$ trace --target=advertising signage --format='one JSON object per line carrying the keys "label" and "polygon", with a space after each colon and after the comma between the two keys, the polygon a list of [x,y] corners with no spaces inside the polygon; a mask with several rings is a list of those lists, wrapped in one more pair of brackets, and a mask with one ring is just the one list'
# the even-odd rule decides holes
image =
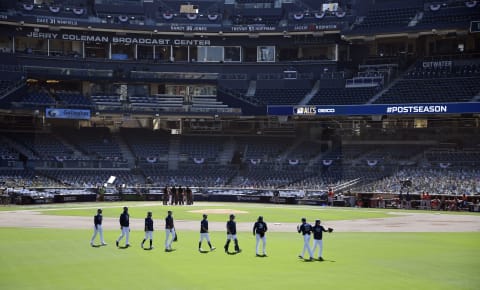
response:
{"label": "advertising signage", "polygon": [[401,115],[432,114],[452,114],[475,113],[480,113],[480,102],[471,102],[467,103],[442,103],[420,104],[392,104],[370,105],[325,105],[319,106],[313,105],[291,106],[268,106],[267,111],[268,115],[308,116],[358,115]]}
{"label": "advertising signage", "polygon": [[130,34],[121,36],[110,34],[85,33],[68,32],[30,31],[25,34],[25,37],[32,38],[43,39],[60,40],[75,41],[96,42],[103,43],[126,44],[155,45],[182,45],[205,46],[210,46],[210,40],[206,39],[176,39]]}
{"label": "advertising signage", "polygon": [[341,29],[337,22],[320,24],[316,23],[292,24],[287,26],[283,26],[267,24],[252,24],[238,25],[214,23],[181,23],[159,22],[154,25],[142,24],[123,24],[120,26],[117,24],[92,22],[87,19],[80,18],[76,19],[51,16],[8,15],[0,13],[0,21],[6,21],[14,23],[21,23],[19,22],[41,25],[68,27],[86,27],[104,29],[122,29],[135,30],[133,29],[155,31],[159,33],[164,32],[196,32],[215,33],[222,32],[251,33],[274,32],[281,33],[284,31],[305,32],[318,31],[336,31]]}
{"label": "advertising signage", "polygon": [[46,118],[67,119],[74,119],[89,120],[91,115],[91,114],[90,110],[78,109],[63,109],[51,108],[47,108],[46,111]]}

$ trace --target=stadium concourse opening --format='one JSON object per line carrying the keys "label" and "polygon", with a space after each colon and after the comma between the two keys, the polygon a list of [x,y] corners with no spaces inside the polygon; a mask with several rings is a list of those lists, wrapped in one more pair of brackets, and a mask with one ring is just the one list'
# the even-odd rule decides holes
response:
{"label": "stadium concourse opening", "polygon": [[[478,1],[448,1],[440,6],[436,1],[394,0],[369,2],[361,1],[244,1],[96,1],[73,0],[69,1],[0,2],[0,177],[3,202],[20,204],[83,201],[144,200],[170,201],[172,196],[189,205],[195,201],[223,201],[365,207],[478,211],[480,188],[480,35],[478,31]],[[105,187],[109,176],[117,178]],[[411,180],[411,186],[402,186],[404,180]]]}

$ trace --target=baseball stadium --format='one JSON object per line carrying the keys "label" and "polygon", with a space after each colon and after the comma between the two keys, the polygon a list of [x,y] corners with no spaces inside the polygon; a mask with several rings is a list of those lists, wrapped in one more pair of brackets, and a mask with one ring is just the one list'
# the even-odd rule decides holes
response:
{"label": "baseball stadium", "polygon": [[480,73],[480,1],[467,0],[1,0],[0,7],[0,290],[175,289],[221,290],[272,289],[394,289],[480,290]]}

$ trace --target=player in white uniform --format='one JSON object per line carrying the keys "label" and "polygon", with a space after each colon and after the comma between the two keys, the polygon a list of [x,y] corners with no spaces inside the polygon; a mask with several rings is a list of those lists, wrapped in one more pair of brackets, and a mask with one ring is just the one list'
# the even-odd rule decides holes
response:
{"label": "player in white uniform", "polygon": [[[259,216],[253,227],[253,234],[256,238],[256,256],[259,257],[266,257],[266,236],[265,234],[268,230],[267,225],[263,220],[263,216]],[[262,255],[259,254],[259,249],[260,241],[262,241]]]}
{"label": "player in white uniform", "polygon": [[101,244],[103,246],[107,245],[104,240],[102,224],[103,218],[102,213],[102,209],[98,209],[97,211],[97,215],[94,216],[94,233],[91,239],[90,244],[93,248],[94,244],[93,245],[94,241],[97,235],[99,233]]}
{"label": "player in white uniform", "polygon": [[144,244],[147,239],[151,240],[150,241],[150,250],[153,249],[153,233],[154,229],[153,225],[152,212],[148,211],[147,216],[145,219],[145,229],[144,227],[145,232],[145,236],[141,244],[141,247],[144,248]]}
{"label": "player in white uniform", "polygon": [[201,245],[204,239],[206,240],[210,248],[210,252],[211,251],[215,250],[215,246],[214,248],[211,244],[209,233],[208,223],[207,216],[206,214],[203,214],[203,218],[200,225],[200,233],[199,248],[199,252],[203,252]]}
{"label": "player in white uniform", "polygon": [[304,240],[304,245],[303,250],[301,255],[299,255],[299,258],[304,259],[305,250],[306,252],[307,250],[310,256],[310,261],[313,261],[313,253],[311,248],[310,245],[311,236],[312,226],[306,222],[306,218],[302,218],[302,224],[297,226],[297,229],[298,233],[302,233]]}
{"label": "player in white uniform", "polygon": [[326,230],[322,225],[320,225],[321,222],[318,218],[315,222],[315,226],[311,229],[314,235],[314,243],[313,252],[314,254],[317,247],[319,248],[318,260],[320,261],[324,261],[322,254],[323,252],[323,242],[322,238],[323,236],[323,232],[327,232],[327,228]]}
{"label": "player in white uniform", "polygon": [[129,224],[129,220],[128,207],[124,207],[123,210],[124,210],[120,217],[119,221],[121,229],[121,234],[117,240],[116,241],[116,246],[119,247],[119,241],[124,237],[126,238],[126,242],[125,247],[126,248],[130,247],[129,240],[129,235],[130,231]]}
{"label": "player in white uniform", "polygon": [[172,211],[167,211],[167,216],[165,220],[165,229],[166,233],[165,244],[165,251],[168,252],[172,251],[171,247],[172,243],[175,239],[176,233],[175,234],[174,222],[172,214]]}

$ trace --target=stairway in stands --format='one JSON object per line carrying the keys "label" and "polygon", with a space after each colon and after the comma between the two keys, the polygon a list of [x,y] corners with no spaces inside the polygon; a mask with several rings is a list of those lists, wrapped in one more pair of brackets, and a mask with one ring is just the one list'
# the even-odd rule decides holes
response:
{"label": "stairway in stands", "polygon": [[231,138],[225,142],[223,148],[224,149],[220,152],[219,153],[218,158],[218,162],[222,165],[227,165],[231,163],[233,155],[234,155],[235,151],[236,145],[233,139],[234,138]]}
{"label": "stairway in stands", "polygon": [[111,135],[115,143],[117,143],[119,147],[123,157],[128,163],[129,168],[134,168],[135,164],[135,160],[136,158],[126,143],[122,138],[120,134],[115,133]]}
{"label": "stairway in stands", "polygon": [[172,135],[170,139],[169,149],[168,156],[168,170],[178,170],[179,164],[179,156],[180,150],[179,152],[180,144],[180,137],[177,135]]}

